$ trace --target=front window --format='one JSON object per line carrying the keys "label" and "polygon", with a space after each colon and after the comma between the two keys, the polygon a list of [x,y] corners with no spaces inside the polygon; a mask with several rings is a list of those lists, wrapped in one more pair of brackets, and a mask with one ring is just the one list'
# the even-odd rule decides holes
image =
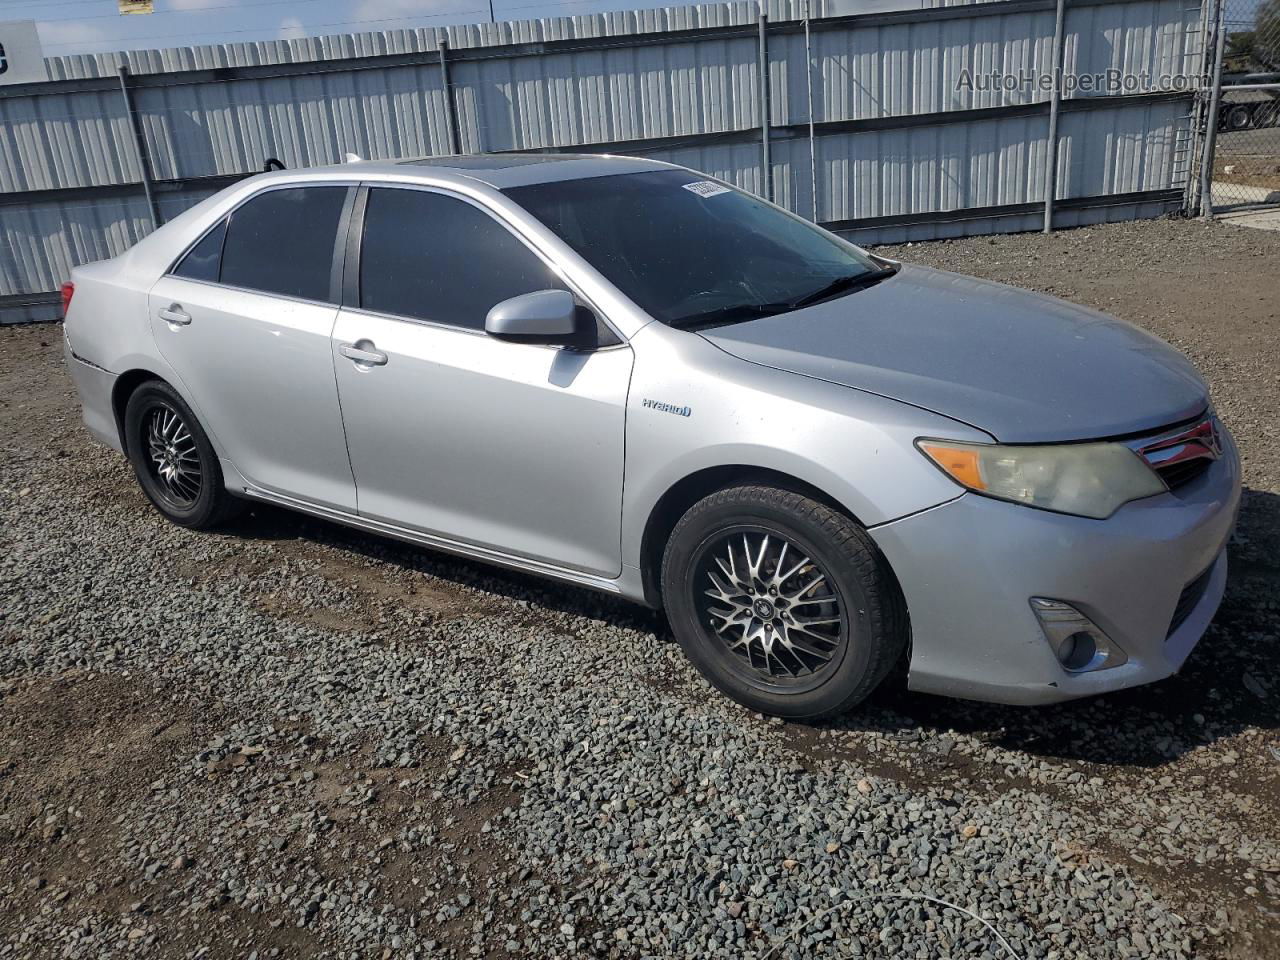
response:
{"label": "front window", "polygon": [[728,322],[794,309],[851,290],[888,272],[856,247],[751,195],[702,178],[689,171],[668,169],[508,188],[505,193],[540,220],[646,312],[662,322],[681,327]]}
{"label": "front window", "polygon": [[360,270],[360,304],[364,309],[482,331],[488,310],[499,302],[521,294],[563,286],[548,267],[497,220],[463,200],[429,191],[373,187],[369,193],[362,244]]}

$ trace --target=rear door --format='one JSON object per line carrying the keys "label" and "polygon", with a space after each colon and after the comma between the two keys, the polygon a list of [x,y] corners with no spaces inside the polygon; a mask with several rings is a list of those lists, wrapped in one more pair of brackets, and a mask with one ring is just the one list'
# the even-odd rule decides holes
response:
{"label": "rear door", "polygon": [[243,476],[264,489],[350,511],[355,510],[355,490],[343,435],[330,343],[340,285],[340,264],[335,270],[335,248],[354,188],[325,185],[273,188],[250,198],[204,236],[152,289],[149,300],[151,326],[160,351],[177,372],[202,421]]}
{"label": "rear door", "polygon": [[618,341],[591,352],[500,341],[483,333],[484,316],[496,302],[524,293],[565,286],[552,267],[492,214],[462,197],[423,189],[371,188],[361,235],[357,301],[341,310],[334,333],[335,366],[361,516],[411,528],[470,545],[605,576],[620,574],[620,531],[625,405],[632,365],[631,349]]}

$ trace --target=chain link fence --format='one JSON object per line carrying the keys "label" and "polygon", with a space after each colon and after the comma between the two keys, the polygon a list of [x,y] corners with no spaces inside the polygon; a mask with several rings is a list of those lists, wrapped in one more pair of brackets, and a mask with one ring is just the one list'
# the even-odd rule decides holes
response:
{"label": "chain link fence", "polygon": [[1223,0],[1222,24],[1225,36],[1222,59],[1222,89],[1216,118],[1217,136],[1212,175],[1212,197],[1215,208],[1247,205],[1280,203],[1280,0]]}

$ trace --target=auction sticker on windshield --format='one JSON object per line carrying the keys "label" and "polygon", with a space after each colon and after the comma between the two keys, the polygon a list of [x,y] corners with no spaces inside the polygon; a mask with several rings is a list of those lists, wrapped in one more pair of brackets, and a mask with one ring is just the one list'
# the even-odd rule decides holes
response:
{"label": "auction sticker on windshield", "polygon": [[729,188],[720,185],[711,181],[698,181],[682,185],[684,189],[688,190],[704,198],[712,197],[724,193],[730,192]]}

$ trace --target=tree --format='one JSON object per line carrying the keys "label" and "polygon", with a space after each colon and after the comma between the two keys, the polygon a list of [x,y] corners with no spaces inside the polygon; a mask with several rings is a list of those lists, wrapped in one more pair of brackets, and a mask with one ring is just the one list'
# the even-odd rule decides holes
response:
{"label": "tree", "polygon": [[1253,59],[1266,71],[1280,71],[1280,0],[1263,0],[1257,8],[1256,26],[1252,51]]}
{"label": "tree", "polygon": [[1256,31],[1239,31],[1228,34],[1224,51],[1224,72],[1229,74],[1251,72],[1254,67],[1255,57]]}

